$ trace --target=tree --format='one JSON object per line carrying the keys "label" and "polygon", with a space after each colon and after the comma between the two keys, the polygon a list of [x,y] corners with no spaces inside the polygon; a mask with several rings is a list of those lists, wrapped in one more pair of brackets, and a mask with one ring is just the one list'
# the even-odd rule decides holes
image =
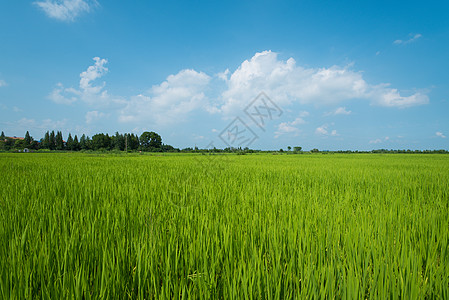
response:
{"label": "tree", "polygon": [[76,134],[73,141],[73,145],[72,147],[74,151],[79,151],[80,147],[80,146],[77,135]]}
{"label": "tree", "polygon": [[4,133],[2,130],[0,137],[0,141],[5,141],[5,137],[6,138]]}
{"label": "tree", "polygon": [[117,132],[116,132],[115,136],[112,136],[112,147],[115,149],[123,151],[125,148],[125,137]]}
{"label": "tree", "polygon": [[81,150],[87,150],[86,136],[87,135],[83,134],[80,139],[79,145]]}
{"label": "tree", "polygon": [[139,146],[139,139],[137,135],[132,134],[128,134],[127,137],[128,149],[131,150],[137,150]]}
{"label": "tree", "polygon": [[154,132],[143,132],[139,139],[142,150],[147,151],[157,151],[161,149],[162,145],[162,139],[160,135]]}
{"label": "tree", "polygon": [[320,151],[316,148],[315,148],[310,151],[313,153],[317,153]]}
{"label": "tree", "polygon": [[294,150],[294,152],[299,152],[303,149],[301,148],[303,147],[297,146],[293,148]]}
{"label": "tree", "polygon": [[107,133],[106,135],[102,133],[92,136],[92,146],[93,150],[98,150],[102,149],[106,150],[110,150],[111,143],[111,139]]}
{"label": "tree", "polygon": [[70,132],[67,139],[66,146],[67,150],[72,150],[72,151],[74,150],[73,147],[74,149],[73,145],[74,147],[73,143],[73,139],[71,135],[71,134]]}
{"label": "tree", "polygon": [[56,150],[64,150],[64,143],[63,139],[62,132],[58,131],[55,138],[55,142]]}
{"label": "tree", "polygon": [[41,148],[46,149],[50,149],[50,135],[48,130],[45,134],[44,138],[41,141]]}
{"label": "tree", "polygon": [[289,146],[287,147],[288,151],[291,151],[292,147],[291,149],[291,146]]}
{"label": "tree", "polygon": [[56,142],[55,133],[53,130],[50,134],[49,139],[49,149],[51,150],[55,150],[56,146]]}
{"label": "tree", "polygon": [[25,147],[29,147],[30,146],[32,141],[32,137],[30,135],[28,130],[25,135],[24,141],[24,145]]}

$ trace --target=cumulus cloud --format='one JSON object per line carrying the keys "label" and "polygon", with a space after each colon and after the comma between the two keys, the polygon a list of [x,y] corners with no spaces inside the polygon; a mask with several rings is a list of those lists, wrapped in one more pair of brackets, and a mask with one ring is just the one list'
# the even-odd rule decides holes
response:
{"label": "cumulus cloud", "polygon": [[404,40],[399,39],[394,41],[393,44],[397,45],[404,44],[404,45],[407,44],[414,42],[420,38],[422,37],[422,35],[418,33],[418,34],[412,34],[408,35],[412,37],[408,38],[410,39]]}
{"label": "cumulus cloud", "polygon": [[89,1],[83,0],[47,0],[43,1],[37,1],[33,3],[44,11],[48,17],[62,21],[66,21],[70,22],[74,21],[77,17],[83,13],[87,13],[91,11],[93,7],[98,5],[96,0]]}
{"label": "cumulus cloud", "polygon": [[371,140],[368,142],[371,144],[375,144],[382,143],[382,140],[378,138],[379,139]]}
{"label": "cumulus cloud", "polygon": [[344,107],[339,107],[333,111],[329,112],[325,114],[326,116],[335,115],[348,115],[352,113],[350,110],[346,110],[346,108]]}
{"label": "cumulus cloud", "polygon": [[59,120],[46,119],[38,121],[34,119],[22,118],[18,120],[11,122],[5,122],[8,131],[20,132],[24,132],[28,130],[31,131],[36,131],[41,132],[49,130],[64,130],[67,124],[67,119]]}
{"label": "cumulus cloud", "polygon": [[3,87],[7,85],[7,83],[3,80],[0,79],[0,87]]}
{"label": "cumulus cloud", "polygon": [[369,141],[369,144],[377,144],[391,140],[390,139],[387,135],[385,138],[381,139],[379,138],[372,140]]}
{"label": "cumulus cloud", "polygon": [[88,69],[80,74],[79,88],[65,88],[62,83],[58,83],[55,89],[48,96],[53,102],[60,104],[70,104],[80,100],[90,105],[99,106],[105,106],[119,103],[124,100],[119,97],[111,97],[105,88],[106,84],[105,81],[98,85],[93,84],[108,72],[106,65],[108,63],[107,59],[102,59],[98,57],[94,57],[93,59],[95,63],[87,68]]}
{"label": "cumulus cloud", "polygon": [[436,132],[436,136],[443,138],[447,138],[446,137],[442,132]]}
{"label": "cumulus cloud", "polygon": [[[190,69],[185,69],[167,77],[165,81],[140,94],[127,97],[113,96],[108,93],[105,82],[98,82],[108,73],[107,60],[99,57],[93,58],[94,63],[81,73],[78,87],[65,88],[60,82],[48,96],[54,103],[67,104],[82,102],[91,107],[91,111],[112,110],[120,122],[139,123],[165,124],[182,122],[193,114],[201,111],[211,114],[221,114],[222,118],[234,117],[243,112],[245,108],[263,90],[277,106],[284,107],[293,104],[311,104],[317,106],[335,106],[349,100],[366,101],[374,105],[403,108],[429,103],[427,95],[418,92],[405,97],[396,89],[390,88],[389,84],[372,85],[365,81],[361,72],[354,71],[350,65],[344,67],[334,66],[327,68],[307,68],[298,66],[293,58],[283,61],[278,58],[278,54],[270,51],[263,51],[246,60],[233,72],[227,70],[221,73],[210,76],[203,72]],[[297,132],[297,125],[308,113],[304,112],[295,120],[279,124],[277,134]],[[347,115],[352,112],[344,106],[339,106],[328,115]],[[336,131],[330,131],[323,127],[327,135],[337,135]],[[85,121],[93,121],[96,115],[89,115]]]}
{"label": "cumulus cloud", "polygon": [[198,72],[190,69],[185,69],[174,75],[170,75],[162,84],[153,86],[149,92],[149,95],[139,95],[131,98],[120,112],[119,121],[124,122],[133,122],[144,121],[162,124],[177,122],[185,119],[189,113],[196,109],[203,108],[207,110],[208,105],[204,92],[210,81],[211,77],[202,72]]}
{"label": "cumulus cloud", "polygon": [[105,114],[101,112],[97,111],[88,111],[85,117],[87,125],[88,124],[92,123],[100,119],[105,116]]}
{"label": "cumulus cloud", "polygon": [[315,132],[317,135],[328,136],[338,136],[337,130],[333,130],[329,131],[328,127],[330,127],[326,124],[325,124],[321,126],[317,128],[316,128]]}
{"label": "cumulus cloud", "polygon": [[300,129],[296,126],[303,124],[307,123],[306,122],[303,118],[308,116],[310,114],[306,111],[302,111],[296,119],[292,121],[288,122],[283,122],[279,124],[276,132],[275,133],[275,138],[278,138],[280,135],[292,133],[296,136],[300,133]]}
{"label": "cumulus cloud", "polygon": [[305,68],[297,65],[293,57],[285,61],[278,59],[278,54],[270,51],[264,51],[255,54],[252,58],[243,62],[226,80],[227,88],[222,94],[222,104],[217,108],[225,115],[234,115],[239,111],[261,91],[265,91],[273,101],[282,106],[297,102],[301,104],[331,105],[354,99],[368,100],[374,105],[403,108],[428,103],[429,99],[426,95],[419,93],[408,96],[402,96],[397,89],[390,88],[388,84],[373,85],[368,83],[364,80],[361,72],[354,71],[350,65],[344,67],[334,66],[327,68]]}

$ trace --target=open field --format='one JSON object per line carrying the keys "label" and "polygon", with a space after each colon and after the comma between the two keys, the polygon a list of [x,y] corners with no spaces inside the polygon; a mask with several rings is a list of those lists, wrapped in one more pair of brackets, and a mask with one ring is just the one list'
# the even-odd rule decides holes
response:
{"label": "open field", "polygon": [[141,155],[31,154],[0,154],[0,298],[53,298],[192,298],[252,299],[323,298],[392,298],[396,299],[449,298],[449,155],[378,155],[374,154],[326,155]]}

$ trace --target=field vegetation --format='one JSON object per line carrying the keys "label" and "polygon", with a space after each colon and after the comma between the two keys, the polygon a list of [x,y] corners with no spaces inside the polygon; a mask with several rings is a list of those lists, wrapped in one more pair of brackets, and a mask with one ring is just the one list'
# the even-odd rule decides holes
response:
{"label": "field vegetation", "polygon": [[213,299],[365,298],[396,299],[449,299],[449,156],[413,154],[315,154],[293,155],[252,154],[248,155],[150,154],[104,155],[73,153],[2,153],[0,160],[0,299],[64,299],[152,298]]}

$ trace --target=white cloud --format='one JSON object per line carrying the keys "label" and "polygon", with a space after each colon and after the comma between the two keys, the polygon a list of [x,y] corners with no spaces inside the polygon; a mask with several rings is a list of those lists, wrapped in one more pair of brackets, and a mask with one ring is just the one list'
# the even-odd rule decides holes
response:
{"label": "white cloud", "polygon": [[382,143],[382,140],[378,138],[379,139],[372,140],[368,142],[371,144],[375,144]]}
{"label": "white cloud", "polygon": [[285,134],[294,133],[296,137],[300,132],[299,128],[295,127],[306,123],[306,121],[302,118],[309,116],[309,112],[305,111],[301,111],[296,119],[292,121],[288,122],[283,122],[279,124],[276,132],[275,133],[275,138],[277,138],[281,135]]}
{"label": "white cloud", "polygon": [[407,97],[401,96],[397,89],[379,88],[379,90],[373,90],[373,97],[378,105],[387,107],[391,107],[406,108],[419,105],[423,105],[429,103],[429,99],[428,96],[418,92],[412,95]]}
{"label": "white cloud", "polygon": [[108,72],[108,68],[104,65],[108,63],[107,59],[102,59],[98,57],[94,57],[93,59],[95,63],[87,68],[88,69],[80,74],[79,88],[65,88],[62,83],[58,83],[56,88],[49,94],[48,98],[59,104],[70,104],[80,100],[92,106],[105,106],[122,103],[124,101],[119,97],[111,97],[106,89],[105,90],[106,83],[104,82],[99,85],[94,85],[94,82],[104,76]]}
{"label": "white cloud", "polygon": [[391,107],[406,107],[425,104],[430,100],[425,94],[417,93],[407,97],[403,96],[395,89],[390,88],[388,84],[371,85],[363,79],[362,73],[352,70],[350,65],[343,67],[333,66],[329,68],[306,68],[296,65],[296,61],[292,57],[286,61],[278,60],[278,54],[270,51],[263,51],[254,55],[250,60],[245,60],[230,76],[226,82],[227,88],[222,94],[222,104],[217,108],[225,115],[235,115],[239,112],[256,96],[263,90],[278,106],[288,105],[295,101],[301,104],[330,105],[353,99],[362,99],[367,100],[376,105]]}
{"label": "white cloud", "polygon": [[7,85],[7,83],[3,80],[0,79],[0,87],[3,87]]}
{"label": "white cloud", "polygon": [[436,134],[437,136],[442,138],[446,138],[446,136],[441,132],[436,132]]}
{"label": "white cloud", "polygon": [[325,116],[336,115],[348,115],[352,113],[350,110],[346,110],[346,108],[344,107],[339,107],[333,111],[326,113]]}
{"label": "white cloud", "polygon": [[133,122],[144,121],[159,124],[175,123],[184,120],[191,111],[202,108],[208,110],[208,104],[204,92],[210,81],[211,77],[202,72],[198,72],[194,70],[186,69],[174,75],[170,75],[164,82],[159,85],[153,86],[149,92],[150,96],[141,95],[135,96],[126,102],[126,106],[120,111],[119,121],[124,122]]}
{"label": "white cloud", "polygon": [[329,132],[328,126],[329,125],[325,124],[321,126],[317,128],[316,127],[315,134],[325,136],[329,136],[327,135],[334,136],[338,136],[337,130],[332,130]]}
{"label": "white cloud", "polygon": [[86,118],[86,123],[89,124],[98,120],[105,116],[105,114],[101,112],[97,111],[89,111],[86,113],[85,120]]}
{"label": "white cloud", "polygon": [[410,34],[411,37],[407,40],[401,40],[399,39],[394,41],[393,43],[396,45],[405,44],[403,45],[408,44],[414,42],[420,38],[422,37],[422,35],[418,33],[419,34],[413,34],[415,35]]}
{"label": "white cloud", "polygon": [[60,104],[70,104],[78,100],[78,97],[77,97],[73,95],[69,97],[64,96],[63,93],[68,92],[70,92],[70,90],[63,87],[62,83],[58,83],[56,88],[52,91],[48,97],[54,102]]}
{"label": "white cloud", "polygon": [[327,135],[328,133],[327,129],[327,125],[322,125],[324,126],[321,126],[317,128],[316,128],[315,132],[316,134]]}
{"label": "white cloud", "polygon": [[390,141],[390,137],[386,136],[385,138],[381,139],[379,138],[372,140],[369,141],[370,144],[377,144],[388,141],[389,139]]}
{"label": "white cloud", "polygon": [[19,132],[34,131],[43,132],[49,130],[53,130],[66,131],[65,128],[67,123],[67,119],[59,120],[46,119],[38,121],[34,119],[23,118],[17,121],[9,122],[5,122],[8,131]]}
{"label": "white cloud", "polygon": [[43,1],[37,1],[33,3],[44,11],[48,17],[56,19],[62,21],[74,21],[77,17],[83,13],[87,13],[91,11],[94,6],[98,5],[96,0],[91,1],[81,0],[47,0]]}

